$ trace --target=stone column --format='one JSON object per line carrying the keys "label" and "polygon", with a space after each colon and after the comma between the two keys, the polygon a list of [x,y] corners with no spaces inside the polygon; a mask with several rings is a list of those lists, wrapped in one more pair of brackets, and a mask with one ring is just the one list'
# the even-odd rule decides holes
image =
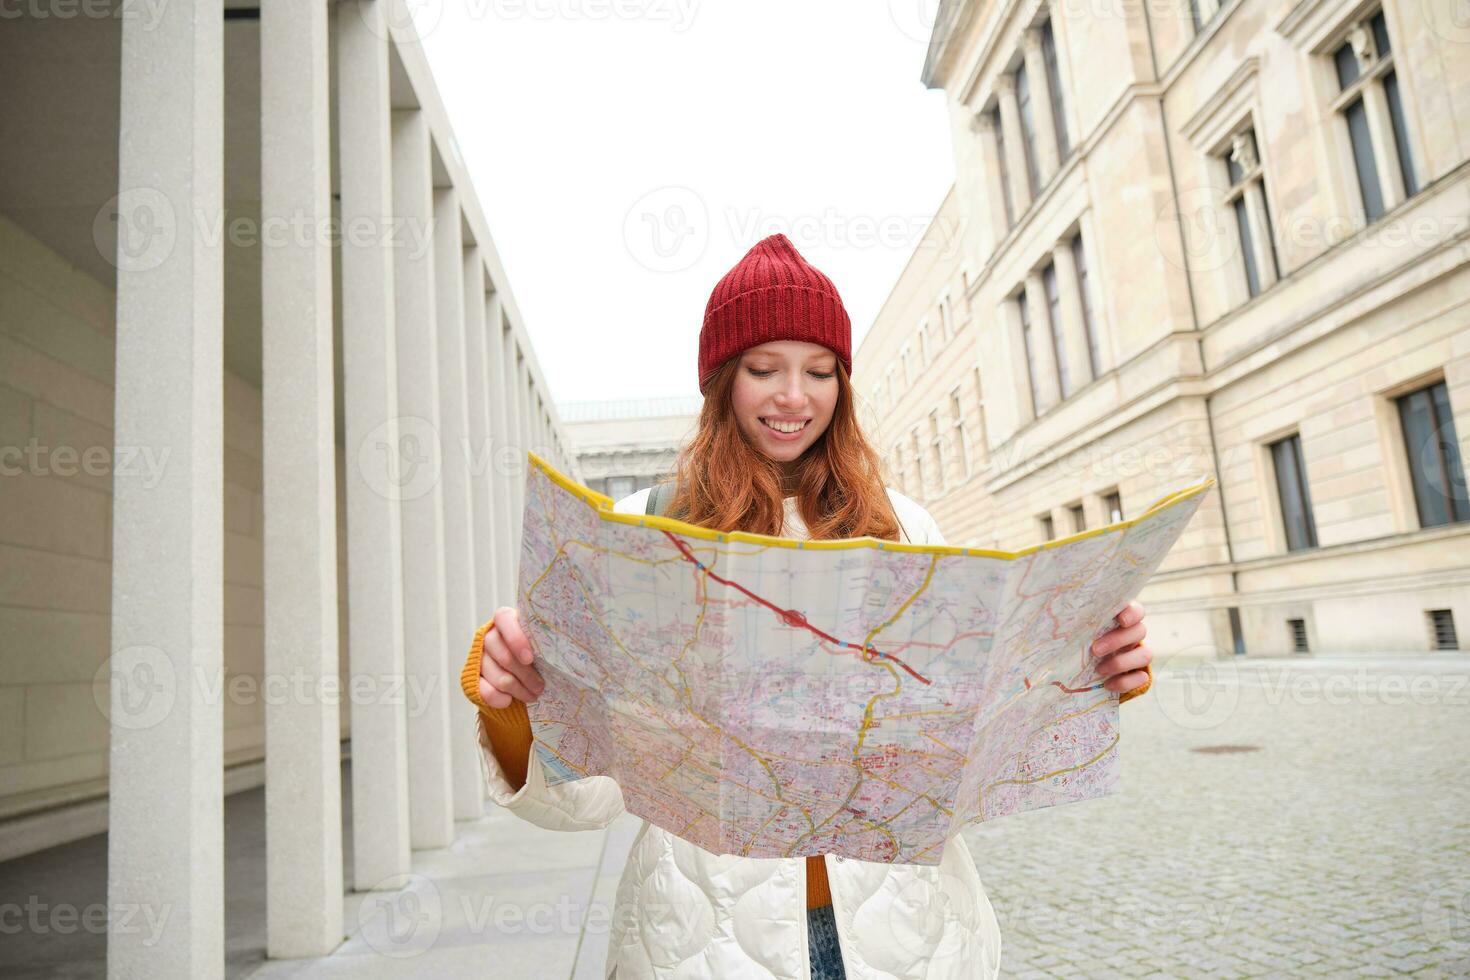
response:
{"label": "stone column", "polygon": [[1056,352],[1053,343],[1047,298],[1040,274],[1032,272],[1026,279],[1025,290],[1031,327],[1030,333],[1033,354],[1036,359],[1036,370],[1039,386],[1038,401],[1042,413],[1059,402],[1061,398]]}
{"label": "stone column", "polygon": [[108,908],[135,908],[138,922],[166,919],[167,928],[155,937],[147,928],[110,931],[107,946],[108,976],[218,978],[224,976],[222,764],[222,673],[223,415],[221,388],[223,316],[223,245],[202,233],[222,218],[222,13],[220,4],[197,3],[160,6],[151,18],[123,18],[121,26],[116,275],[115,446],[158,449],[166,463],[156,479],[118,470],[113,481],[110,656],[104,671],[110,727]]}
{"label": "stone column", "polygon": [[398,502],[402,524],[403,613],[406,684],[403,701],[407,714],[410,833],[411,848],[446,847],[453,839],[451,768],[444,670],[447,642],[444,560],[443,496],[444,444],[440,413],[434,270],[432,184],[428,122],[420,109],[394,110],[392,121],[393,212],[400,224],[394,256],[395,317],[397,325],[397,371],[400,419]]}
{"label": "stone column", "polygon": [[501,340],[503,353],[502,368],[504,375],[503,397],[505,402],[507,447],[506,476],[510,492],[512,537],[508,543],[512,564],[510,581],[515,582],[519,567],[520,527],[524,504],[523,493],[526,466],[525,459],[526,443],[523,426],[524,410],[521,372],[518,365],[519,355],[515,334],[508,321],[502,316]]}
{"label": "stone column", "polygon": [[[462,226],[458,192],[452,187],[434,189],[434,303],[438,324],[439,403],[443,451],[444,553],[444,596],[447,628],[442,662],[450,753],[452,820],[480,816],[483,797],[478,741],[473,737],[476,709],[460,694],[459,675],[470,640],[479,624],[476,553],[494,546],[490,530],[475,523],[474,441],[469,405],[472,376],[481,384],[484,377],[468,354]],[[482,323],[483,306],[473,303],[482,315],[476,321]]]}
{"label": "stone column", "polygon": [[1029,168],[1025,157],[1024,140],[1015,88],[1014,74],[1006,74],[999,77],[995,84],[999,102],[1014,216],[1020,217],[1028,209],[1035,193],[1040,189],[1031,187]]}
{"label": "stone column", "polygon": [[1011,378],[1016,380],[1008,390],[1012,394],[1018,429],[1036,418],[1039,413],[1039,395],[1032,381],[1027,359],[1023,325],[1017,301],[1013,298],[1002,302],[999,312],[1004,328],[1003,336],[1005,343],[1005,363]]}
{"label": "stone column", "polygon": [[1086,385],[1094,378],[1086,326],[1084,320],[1078,276],[1070,241],[1064,241],[1054,247],[1052,254],[1056,276],[1068,377],[1074,391]]}
{"label": "stone column", "polygon": [[990,219],[992,242],[999,242],[1005,238],[1014,222],[1009,184],[1010,178],[1006,163],[1002,160],[1001,148],[994,115],[989,111],[983,111],[974,117],[973,127],[979,136],[981,147],[981,158],[986,199],[985,203]]}
{"label": "stone column", "polygon": [[1034,27],[1025,31],[1022,38],[1022,46],[1037,142],[1037,162],[1043,185],[1049,183],[1056,173],[1059,166],[1060,155],[1054,119],[1049,77],[1042,48],[1040,31]]}
{"label": "stone column", "polygon": [[535,451],[539,449],[536,438],[535,397],[534,382],[528,361],[522,353],[517,362],[517,392],[521,402],[521,434],[523,450]]}
{"label": "stone column", "polygon": [[[398,416],[393,249],[386,239],[392,211],[389,75],[386,20],[381,0],[339,0],[337,11],[338,157],[340,169],[341,217],[345,229],[366,229],[370,234],[344,234],[341,249],[345,455],[347,523],[349,683],[384,686],[404,674],[401,528],[397,500]],[[398,887],[409,868],[409,840],[406,713],[401,702],[352,696],[350,711],[352,754],[353,888]]]}
{"label": "stone column", "polygon": [[[264,546],[264,676],[289,683],[296,677],[309,679],[311,692],[338,681],[339,665],[332,253],[323,237],[283,235],[262,241],[262,419]],[[340,709],[334,697],[270,698],[265,705],[267,955],[274,958],[322,957],[339,946],[343,938]],[[315,232],[331,221],[328,62],[328,9],[325,1],[263,0],[261,7],[261,226],[298,219]]]}
{"label": "stone column", "polygon": [[464,249],[463,278],[467,372],[468,382],[467,395],[473,479],[471,507],[473,516],[475,587],[474,603],[477,626],[489,619],[493,611],[497,586],[495,557],[503,542],[495,517],[495,451],[498,441],[494,438],[491,414],[494,394],[500,383],[490,366],[498,364],[498,345],[487,345],[486,329],[485,274],[482,256],[477,245],[469,244]]}
{"label": "stone column", "polygon": [[515,419],[508,405],[505,367],[505,336],[501,294],[497,291],[484,296],[486,351],[487,390],[493,448],[489,490],[496,533],[494,553],[495,569],[495,592],[486,597],[490,612],[502,605],[515,605],[516,597],[514,538],[520,523],[520,513],[516,508],[511,472],[516,460],[509,441]]}

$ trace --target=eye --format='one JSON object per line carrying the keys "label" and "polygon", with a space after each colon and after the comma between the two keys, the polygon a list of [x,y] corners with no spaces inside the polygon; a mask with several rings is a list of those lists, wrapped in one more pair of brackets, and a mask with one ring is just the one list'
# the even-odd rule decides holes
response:
{"label": "eye", "polygon": [[807,372],[818,379],[829,379],[835,376],[835,371],[822,372],[816,371]]}
{"label": "eye", "polygon": [[760,378],[764,378],[776,373],[772,370],[761,370],[753,368],[748,368],[749,373],[754,376]]}

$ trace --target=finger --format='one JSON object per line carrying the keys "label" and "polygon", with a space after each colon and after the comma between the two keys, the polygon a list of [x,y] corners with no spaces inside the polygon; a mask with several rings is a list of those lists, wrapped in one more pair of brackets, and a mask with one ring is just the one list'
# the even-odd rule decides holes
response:
{"label": "finger", "polygon": [[1146,636],[1146,627],[1141,623],[1129,626],[1116,628],[1096,639],[1092,645],[1092,651],[1095,656],[1102,657],[1118,652],[1141,641]]}
{"label": "finger", "polygon": [[1119,626],[1124,627],[1132,626],[1142,621],[1144,614],[1144,608],[1136,601],[1131,601],[1116,615],[1115,620]]}
{"label": "finger", "polygon": [[498,635],[498,631],[491,631],[486,637],[488,663],[482,662],[482,672],[491,677],[509,673],[529,691],[539,694],[544,687],[539,674],[534,667],[520,662],[513,656],[503,638]]}
{"label": "finger", "polygon": [[483,674],[479,679],[478,686],[480,698],[489,707],[498,709],[508,707],[513,699],[509,694],[499,691]]}
{"label": "finger", "polygon": [[538,694],[531,691],[519,680],[509,673],[501,673],[493,678],[494,686],[499,690],[521,701],[529,703],[537,699]]}
{"label": "finger", "polygon": [[1104,683],[1106,689],[1115,693],[1124,693],[1142,685],[1148,680],[1148,672],[1141,670],[1136,670],[1108,678]]}
{"label": "finger", "polygon": [[1152,656],[1150,651],[1142,645],[1134,648],[1114,654],[1101,660],[1097,667],[1099,674],[1105,678],[1133,670],[1142,670],[1151,662]]}
{"label": "finger", "polygon": [[513,607],[504,606],[497,609],[494,615],[496,629],[504,640],[507,646],[519,661],[524,664],[531,664],[534,654],[529,642],[520,624],[518,613]]}

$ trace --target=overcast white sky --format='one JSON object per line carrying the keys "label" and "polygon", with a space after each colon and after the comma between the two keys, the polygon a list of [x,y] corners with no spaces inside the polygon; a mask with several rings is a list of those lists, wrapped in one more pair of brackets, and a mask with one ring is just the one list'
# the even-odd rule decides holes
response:
{"label": "overcast white sky", "polygon": [[935,0],[415,0],[415,19],[511,284],[556,402],[696,394],[697,339],[705,305],[715,283],[756,241],[780,230],[837,285],[853,321],[854,349],[865,334],[955,177],[942,93],[919,82]]}

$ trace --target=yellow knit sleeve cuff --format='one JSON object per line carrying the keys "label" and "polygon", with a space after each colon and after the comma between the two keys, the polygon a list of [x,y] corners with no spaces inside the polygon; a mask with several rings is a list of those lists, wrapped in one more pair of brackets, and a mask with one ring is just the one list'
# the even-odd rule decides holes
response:
{"label": "yellow knit sleeve cuff", "polygon": [[532,741],[532,733],[528,713],[524,703],[514,698],[506,708],[494,708],[485,704],[479,695],[478,685],[480,674],[484,638],[493,625],[493,619],[480,627],[475,634],[461,677],[462,690],[467,699],[478,707],[485,732],[491,743],[491,748],[512,786],[518,789],[524,782]]}
{"label": "yellow knit sleeve cuff", "polygon": [[1152,663],[1145,666],[1148,677],[1144,684],[1120,696],[1120,705],[1149,691],[1153,682],[1153,678]]}

